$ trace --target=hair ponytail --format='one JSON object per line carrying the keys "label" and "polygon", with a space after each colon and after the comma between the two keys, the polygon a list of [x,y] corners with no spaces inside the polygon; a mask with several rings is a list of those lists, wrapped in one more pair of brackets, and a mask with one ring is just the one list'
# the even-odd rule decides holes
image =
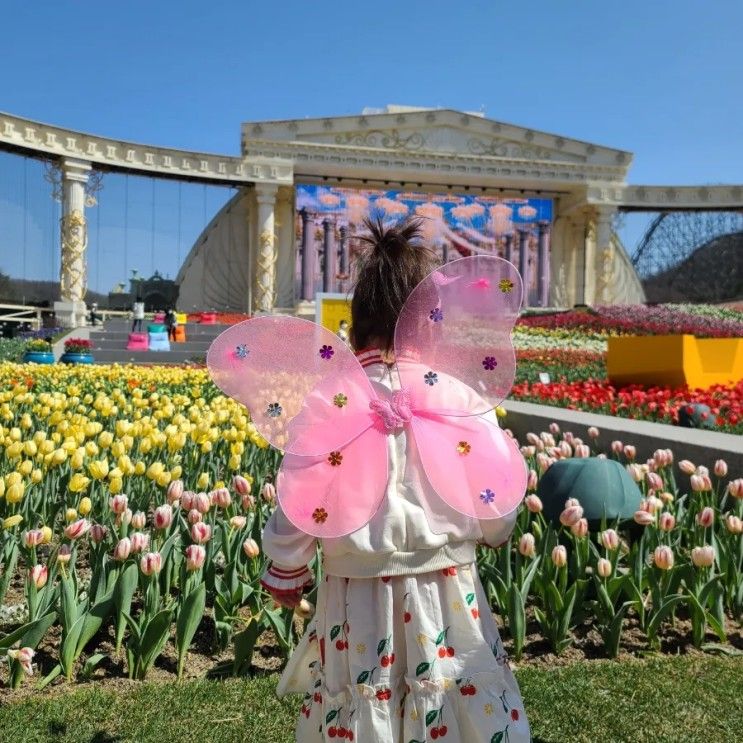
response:
{"label": "hair ponytail", "polygon": [[351,339],[353,346],[359,351],[376,342],[384,351],[393,347],[395,325],[404,304],[411,292],[435,266],[436,258],[434,252],[420,243],[422,219],[409,217],[396,223],[385,225],[381,215],[363,220],[368,233],[357,238],[368,246],[357,262],[357,277],[351,306],[352,316]]}

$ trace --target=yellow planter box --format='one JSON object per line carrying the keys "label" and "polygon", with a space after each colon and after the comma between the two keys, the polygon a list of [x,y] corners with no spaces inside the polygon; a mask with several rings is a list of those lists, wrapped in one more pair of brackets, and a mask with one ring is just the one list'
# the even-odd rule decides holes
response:
{"label": "yellow planter box", "polygon": [[188,319],[188,317],[186,313],[177,313],[176,316],[177,322],[182,325],[186,324]]}
{"label": "yellow planter box", "polygon": [[665,336],[632,336],[610,337],[608,342],[607,371],[610,382],[619,385],[637,384],[676,387],[687,385],[691,388],[705,389],[716,384],[734,384],[743,379],[743,338],[722,338],[700,339],[690,335],[669,335]]}

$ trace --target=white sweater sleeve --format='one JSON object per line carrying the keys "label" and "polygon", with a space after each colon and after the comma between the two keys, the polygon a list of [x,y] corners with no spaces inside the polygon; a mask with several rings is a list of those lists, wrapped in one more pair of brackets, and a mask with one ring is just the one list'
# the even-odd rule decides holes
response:
{"label": "white sweater sleeve", "polygon": [[271,561],[261,579],[261,585],[275,593],[290,593],[311,583],[314,579],[312,572],[307,566],[316,554],[316,539],[298,529],[288,520],[278,505],[264,527],[262,543],[264,552]]}
{"label": "white sweater sleeve", "polygon": [[481,520],[479,523],[483,534],[483,540],[489,547],[499,547],[508,540],[514,528],[518,513],[518,509],[514,509],[510,514],[498,519]]}

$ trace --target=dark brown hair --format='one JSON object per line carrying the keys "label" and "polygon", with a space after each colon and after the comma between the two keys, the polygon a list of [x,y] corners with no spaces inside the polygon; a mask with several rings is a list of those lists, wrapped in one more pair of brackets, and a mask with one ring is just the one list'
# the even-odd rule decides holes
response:
{"label": "dark brown hair", "polygon": [[369,234],[357,237],[368,246],[357,261],[357,275],[351,307],[352,318],[351,329],[351,342],[356,350],[366,349],[373,343],[378,343],[382,350],[389,350],[393,347],[395,325],[404,304],[411,292],[435,267],[436,257],[433,251],[420,243],[422,219],[409,217],[392,224],[385,225],[382,215],[363,220]]}

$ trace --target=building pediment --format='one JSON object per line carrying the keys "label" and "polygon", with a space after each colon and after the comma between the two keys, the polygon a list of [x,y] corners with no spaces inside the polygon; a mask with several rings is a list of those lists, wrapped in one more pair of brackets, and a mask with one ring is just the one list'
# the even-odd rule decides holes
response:
{"label": "building pediment", "polygon": [[408,110],[400,107],[396,110],[352,116],[244,123],[242,130],[243,154],[249,154],[251,140],[288,142],[368,148],[396,152],[462,155],[628,167],[632,158],[630,153],[492,120],[479,115],[446,109]]}

